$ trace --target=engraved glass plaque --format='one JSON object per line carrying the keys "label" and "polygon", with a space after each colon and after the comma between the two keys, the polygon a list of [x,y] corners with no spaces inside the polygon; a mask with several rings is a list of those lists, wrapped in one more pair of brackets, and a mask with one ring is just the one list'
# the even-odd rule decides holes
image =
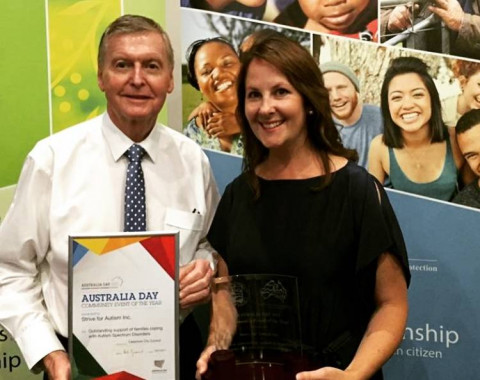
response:
{"label": "engraved glass plaque", "polygon": [[215,281],[218,286],[228,285],[238,314],[236,332],[229,349],[217,351],[212,354],[209,363],[209,369],[202,379],[225,379],[227,373],[230,380],[239,379],[246,380],[255,379],[272,380],[295,379],[295,373],[308,369],[308,363],[302,352],[301,333],[297,277],[279,275],[253,274],[251,275],[238,275],[219,278]]}

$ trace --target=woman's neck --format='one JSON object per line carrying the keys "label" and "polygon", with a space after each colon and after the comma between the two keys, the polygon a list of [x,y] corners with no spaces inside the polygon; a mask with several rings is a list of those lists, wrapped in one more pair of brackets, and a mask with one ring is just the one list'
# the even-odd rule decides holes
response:
{"label": "woman's neck", "polygon": [[465,97],[463,93],[458,96],[457,105],[457,113],[461,115],[462,115],[471,109],[470,108],[468,105],[467,105]]}
{"label": "woman's neck", "polygon": [[320,156],[309,144],[294,150],[286,150],[274,149],[270,150],[269,154],[266,160],[258,166],[256,171],[259,176],[266,179],[303,179],[323,175],[325,172]]}
{"label": "woman's neck", "polygon": [[427,146],[431,144],[430,128],[428,125],[415,132],[411,133],[406,132],[402,132],[403,141],[404,143],[404,147],[410,148],[412,149],[419,148]]}

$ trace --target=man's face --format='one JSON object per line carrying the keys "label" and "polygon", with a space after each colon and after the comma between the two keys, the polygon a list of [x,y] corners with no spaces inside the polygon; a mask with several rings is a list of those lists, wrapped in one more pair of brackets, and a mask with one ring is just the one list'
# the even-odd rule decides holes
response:
{"label": "man's face", "polygon": [[172,67],[168,61],[165,44],[162,36],[154,31],[142,33],[113,35],[107,40],[104,62],[98,73],[98,83],[101,90],[105,92],[108,113],[115,125],[125,132],[133,126],[137,127],[152,128],[167,96],[173,89]]}
{"label": "man's face", "polygon": [[370,0],[299,0],[300,6],[307,17],[317,22],[330,30],[336,30],[341,32],[349,27],[363,10],[368,6]]}
{"label": "man's face", "polygon": [[[348,124],[352,124],[352,120],[350,120],[359,106],[358,95],[352,82],[344,75],[340,73],[331,71],[333,72],[327,72],[323,74],[324,83],[329,93],[329,99],[332,112],[335,117],[336,118],[341,121],[348,121]],[[353,120],[354,123],[357,120]]]}
{"label": "man's face", "polygon": [[480,177],[480,123],[466,131],[457,135],[457,141],[460,149],[462,153],[470,167],[477,177]]}

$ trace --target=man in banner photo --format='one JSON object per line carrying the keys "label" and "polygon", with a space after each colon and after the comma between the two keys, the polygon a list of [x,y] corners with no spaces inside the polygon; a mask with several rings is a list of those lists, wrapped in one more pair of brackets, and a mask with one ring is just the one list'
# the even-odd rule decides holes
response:
{"label": "man in banner photo", "polygon": [[[72,234],[93,234],[131,230],[180,230],[180,251],[179,296],[183,319],[180,329],[180,373],[182,379],[192,379],[195,372],[195,363],[202,348],[201,337],[193,317],[187,314],[194,305],[208,299],[215,265],[211,248],[205,239],[219,196],[208,161],[200,147],[191,140],[156,121],[167,95],[173,90],[173,52],[168,36],[158,24],[146,17],[126,15],[114,21],[105,31],[100,42],[98,57],[98,82],[107,99],[107,113],[41,140],[27,156],[12,205],[0,228],[0,322],[10,333],[20,348],[30,369],[36,373],[44,369],[50,379],[69,380],[71,369],[65,347],[68,330],[67,322],[68,284],[68,236]],[[131,184],[132,175],[139,178],[138,183]]]}

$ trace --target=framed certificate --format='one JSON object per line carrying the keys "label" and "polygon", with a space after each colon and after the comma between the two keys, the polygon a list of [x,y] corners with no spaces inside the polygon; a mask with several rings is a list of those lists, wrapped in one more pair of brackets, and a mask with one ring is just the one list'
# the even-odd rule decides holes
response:
{"label": "framed certificate", "polygon": [[178,280],[178,232],[147,232],[98,235],[78,235],[69,237],[69,352],[73,370],[72,379],[155,379],[176,380],[178,375]]}

